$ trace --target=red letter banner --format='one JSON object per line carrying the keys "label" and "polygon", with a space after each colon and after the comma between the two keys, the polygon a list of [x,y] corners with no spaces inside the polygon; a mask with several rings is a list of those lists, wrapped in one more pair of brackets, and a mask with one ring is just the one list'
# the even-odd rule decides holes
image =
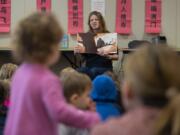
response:
{"label": "red letter banner", "polygon": [[50,12],[51,10],[51,0],[37,0],[37,10],[39,11],[46,12]]}
{"label": "red letter banner", "polygon": [[80,32],[83,32],[83,0],[68,0],[68,33],[71,34],[76,34]]}
{"label": "red letter banner", "polygon": [[146,10],[145,25],[145,32],[148,33],[160,33],[161,31],[161,0],[146,0],[146,8],[145,6]]}
{"label": "red letter banner", "polygon": [[131,10],[132,6],[132,0],[117,0],[116,3],[117,1],[116,14],[116,32],[120,34],[130,34],[131,32],[131,16],[132,8]]}
{"label": "red letter banner", "polygon": [[11,0],[0,0],[0,31],[1,33],[5,33],[10,32],[11,17]]}

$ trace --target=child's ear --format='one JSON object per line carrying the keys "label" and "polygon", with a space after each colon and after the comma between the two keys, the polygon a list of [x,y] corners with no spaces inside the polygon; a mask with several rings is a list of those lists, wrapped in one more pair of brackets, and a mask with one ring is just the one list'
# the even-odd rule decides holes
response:
{"label": "child's ear", "polygon": [[78,97],[79,97],[78,94],[73,94],[70,98],[70,102],[74,104],[76,104]]}
{"label": "child's ear", "polygon": [[123,94],[124,92],[123,97],[124,95],[127,99],[131,100],[134,96],[134,94],[132,88],[130,84],[126,82],[124,82],[123,87]]}

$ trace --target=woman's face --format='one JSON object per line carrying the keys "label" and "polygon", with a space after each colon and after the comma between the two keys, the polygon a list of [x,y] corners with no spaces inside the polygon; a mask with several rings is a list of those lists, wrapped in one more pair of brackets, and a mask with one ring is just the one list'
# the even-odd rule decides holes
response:
{"label": "woman's face", "polygon": [[92,15],[90,18],[90,25],[93,30],[98,30],[100,27],[100,22],[97,16],[96,15]]}

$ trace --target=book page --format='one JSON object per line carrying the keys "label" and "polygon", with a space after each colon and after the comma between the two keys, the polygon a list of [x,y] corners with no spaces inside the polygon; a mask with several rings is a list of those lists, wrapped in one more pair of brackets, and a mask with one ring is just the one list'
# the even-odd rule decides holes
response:
{"label": "book page", "polygon": [[83,53],[91,53],[89,54],[93,53],[97,53],[97,50],[94,39],[94,34],[90,33],[78,33],[77,36],[77,44],[81,46],[84,46],[85,48],[85,52]]}
{"label": "book page", "polygon": [[101,34],[96,34],[98,35],[94,37],[96,48],[97,46],[97,51],[99,52],[103,52],[103,54],[116,54],[118,52],[117,41],[117,33],[99,33]]}

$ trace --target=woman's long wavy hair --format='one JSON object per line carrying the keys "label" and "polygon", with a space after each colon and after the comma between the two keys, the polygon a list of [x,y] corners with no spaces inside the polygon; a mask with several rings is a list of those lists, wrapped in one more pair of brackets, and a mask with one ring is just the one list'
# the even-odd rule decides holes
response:
{"label": "woman's long wavy hair", "polygon": [[92,11],[89,15],[88,22],[89,30],[90,32],[94,32],[94,31],[91,26],[90,23],[90,19],[92,15],[98,16],[96,17],[99,19],[100,25],[100,32],[103,33],[107,33],[108,31],[106,27],[105,21],[101,13],[97,11]]}

